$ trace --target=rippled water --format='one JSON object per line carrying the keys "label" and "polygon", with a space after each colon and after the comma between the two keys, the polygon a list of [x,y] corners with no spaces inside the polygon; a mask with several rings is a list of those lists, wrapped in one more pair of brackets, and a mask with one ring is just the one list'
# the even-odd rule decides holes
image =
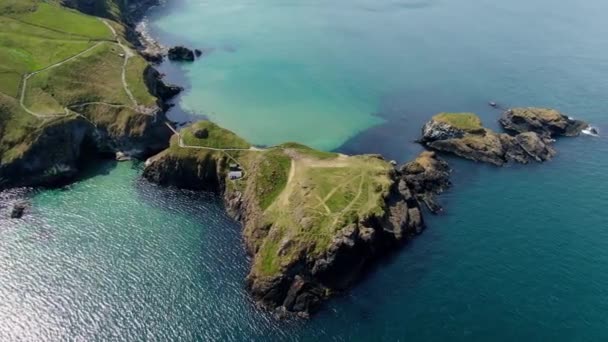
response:
{"label": "rippled water", "polygon": [[[556,107],[598,126],[603,136],[562,139],[557,143],[558,157],[548,164],[498,168],[452,159],[454,188],[442,197],[446,215],[428,218],[429,230],[376,268],[351,292],[330,302],[320,314],[305,322],[279,322],[254,307],[243,287],[248,265],[238,225],[226,217],[218,200],[209,195],[157,188],[139,179],[140,167],[130,164],[106,164],[67,189],[31,192],[31,207],[23,220],[9,220],[7,203],[25,195],[2,193],[0,209],[0,341],[27,340],[137,340],[304,340],[511,341],[515,340],[602,341],[608,336],[608,172],[608,26],[605,22],[608,4],[602,0],[553,2],[548,0],[499,2],[487,0],[334,1],[330,2],[177,0],[151,15],[153,32],[161,38],[216,49],[202,60],[189,66],[162,65],[169,77],[191,87],[179,101],[183,108],[207,115],[259,144],[272,143],[274,139],[293,140],[352,153],[377,152],[398,160],[407,160],[421,149],[413,142],[423,122],[436,111],[465,110],[478,112],[488,126],[495,127],[498,113],[485,105],[491,99],[509,105],[542,105]],[[171,115],[179,120],[186,118],[178,107]]]}

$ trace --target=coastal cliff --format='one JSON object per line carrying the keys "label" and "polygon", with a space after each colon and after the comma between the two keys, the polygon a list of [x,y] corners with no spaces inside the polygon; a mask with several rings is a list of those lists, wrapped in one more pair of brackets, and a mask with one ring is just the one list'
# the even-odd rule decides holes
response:
{"label": "coastal cliff", "polygon": [[[0,189],[19,186],[53,185],[69,180],[78,173],[79,165],[83,158],[100,157],[119,155],[123,158],[145,158],[167,148],[171,132],[165,125],[166,101],[182,90],[178,87],[165,85],[159,73],[140,56],[134,53],[135,44],[128,43],[130,29],[127,23],[137,8],[147,8],[153,1],[138,1],[130,2],[70,0],[62,3],[97,16],[88,16],[55,3],[32,0],[27,3],[0,2],[0,10],[15,21],[4,34],[35,39],[52,35],[57,38],[49,41],[49,47],[44,50],[33,50],[32,45],[22,44],[23,38],[5,41],[3,47],[24,51],[36,64],[26,66],[18,60],[7,66],[19,73],[16,78],[7,73],[0,76]],[[34,14],[41,18],[52,16],[58,19],[56,23],[34,22],[39,31],[32,32],[22,20]],[[71,51],[63,48],[63,42],[70,42]],[[60,56],[53,51],[54,43],[61,52]],[[102,20],[98,17],[111,18]]]}
{"label": "coastal cliff", "polygon": [[[424,226],[420,203],[449,186],[449,168],[433,153],[425,153],[416,161],[420,167],[411,165],[397,169],[377,155],[348,156],[318,151],[291,142],[266,150],[255,149],[234,134],[208,122],[200,122],[173,136],[170,148],[151,158],[145,164],[144,177],[155,183],[199,190],[213,191],[222,195],[229,213],[243,224],[243,235],[247,250],[253,257],[251,269],[247,278],[247,285],[254,298],[262,305],[281,314],[296,313],[304,317],[316,310],[323,301],[351,286],[376,259],[395,249],[423,230]],[[236,166],[242,173],[242,178],[229,179]]]}
{"label": "coastal cliff", "polygon": [[542,162],[552,159],[557,153],[552,145],[554,136],[576,136],[584,129],[588,127],[588,123],[578,120],[574,120],[554,110],[538,108],[516,108],[507,110],[499,121],[506,130],[515,134],[499,133],[483,127],[480,119],[473,113],[442,113],[435,116],[423,127],[420,142],[431,149],[451,153],[467,159],[501,166],[510,162],[514,162],[526,164],[532,162]]}
{"label": "coastal cliff", "polygon": [[113,157],[117,152],[136,158],[144,158],[166,147],[170,132],[162,123],[164,114],[160,112],[153,116],[128,116],[119,126],[114,122],[93,122],[81,116],[74,115],[53,119],[37,128],[33,127],[31,131],[20,137],[19,142],[0,154],[0,189],[21,186],[50,186],[62,183],[69,180],[78,174],[81,161],[86,157],[90,158],[95,155]]}

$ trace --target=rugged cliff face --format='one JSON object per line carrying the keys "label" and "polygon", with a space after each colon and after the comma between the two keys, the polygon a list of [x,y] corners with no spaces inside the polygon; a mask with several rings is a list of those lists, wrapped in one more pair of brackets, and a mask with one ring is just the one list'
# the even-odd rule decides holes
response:
{"label": "rugged cliff face", "polygon": [[162,108],[166,108],[166,101],[170,100],[181,92],[183,88],[177,85],[167,84],[163,81],[162,76],[155,68],[151,66],[147,66],[144,71],[144,76],[145,83],[150,93],[151,94],[159,99],[158,106]]}
{"label": "rugged cliff face", "polygon": [[424,151],[415,159],[407,163],[400,167],[400,174],[403,181],[407,187],[400,185],[401,191],[412,191],[419,203],[424,203],[433,213],[437,213],[442,210],[441,206],[437,203],[435,197],[448,189],[452,185],[450,179],[451,170],[448,164],[437,156],[436,152],[428,151]]}
{"label": "rugged cliff face", "polygon": [[452,153],[464,158],[501,166],[509,162],[516,162],[526,164],[534,161],[541,162],[551,159],[557,153],[551,145],[550,137],[541,136],[535,132],[524,132],[513,136],[505,133],[497,133],[482,126],[481,121],[476,115],[469,113],[443,113],[435,116],[423,127],[421,142],[430,148],[440,151]]}
{"label": "rugged cliff face", "polygon": [[[182,142],[190,146],[208,146],[216,148],[230,148],[237,144],[245,149],[223,151],[180,147],[178,136],[173,137],[171,147],[146,162],[144,177],[155,183],[193,189],[216,191],[223,196],[228,212],[243,224],[245,245],[254,259],[246,282],[253,297],[262,305],[280,314],[296,313],[304,317],[315,311],[323,301],[351,286],[376,259],[397,248],[424,229],[420,201],[431,202],[430,197],[449,186],[449,167],[432,153],[425,153],[418,160],[418,168],[412,165],[396,169],[377,155],[347,156],[316,151],[297,144],[287,144],[268,150],[246,150],[247,144],[232,134],[210,123],[202,123],[181,132]],[[229,172],[238,163],[245,177],[231,181]],[[204,135],[196,134],[202,130],[206,131]]]}
{"label": "rugged cliff face", "polygon": [[88,122],[80,118],[69,120],[58,120],[30,134],[35,136],[25,149],[22,154],[14,157],[6,158],[0,164],[0,188],[16,186],[25,186],[60,182],[75,175],[77,171],[77,162],[81,153],[85,138],[90,130]]}
{"label": "rugged cliff face", "polygon": [[153,115],[128,116],[126,120],[118,126],[111,122],[107,123],[101,122],[95,123],[80,116],[70,116],[56,119],[39,127],[30,133],[22,137],[20,144],[0,157],[0,189],[18,186],[50,186],[67,181],[78,173],[80,163],[83,158],[95,155],[103,155],[114,156],[118,151],[137,158],[144,158],[167,147],[171,131],[163,124],[164,115],[161,111]]}

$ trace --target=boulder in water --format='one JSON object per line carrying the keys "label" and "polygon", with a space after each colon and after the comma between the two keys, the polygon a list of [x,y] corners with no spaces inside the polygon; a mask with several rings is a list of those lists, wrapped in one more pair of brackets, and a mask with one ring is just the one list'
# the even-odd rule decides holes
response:
{"label": "boulder in water", "polygon": [[168,58],[172,61],[190,61],[190,62],[195,60],[195,52],[190,49],[183,46],[177,46],[169,49],[168,54]]}
{"label": "boulder in water", "polygon": [[28,206],[24,203],[16,203],[13,207],[11,211],[11,218],[14,219],[18,219],[22,218],[24,214],[27,207]]}

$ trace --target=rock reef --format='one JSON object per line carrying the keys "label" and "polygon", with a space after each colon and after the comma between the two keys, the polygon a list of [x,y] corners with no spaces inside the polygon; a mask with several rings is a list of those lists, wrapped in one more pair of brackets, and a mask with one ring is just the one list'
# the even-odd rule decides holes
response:
{"label": "rock reef", "polygon": [[[180,137],[174,136],[170,148],[151,158],[145,164],[144,177],[155,183],[199,190],[213,191],[222,195],[229,213],[243,224],[246,248],[253,258],[251,269],[247,278],[247,285],[253,297],[262,305],[281,315],[295,314],[305,317],[319,308],[320,304],[333,295],[349,288],[377,259],[397,248],[424,229],[425,225],[421,208],[422,202],[437,210],[433,197],[449,186],[449,167],[432,152],[425,152],[415,161],[397,169],[378,155],[348,156],[317,151],[298,144],[290,143],[266,150],[221,151],[178,147]],[[182,130],[181,137],[190,145],[211,146],[215,148],[231,148],[235,143],[246,148],[246,143],[232,133],[207,121]],[[245,178],[234,181],[227,177],[229,165],[236,162],[244,169]],[[206,131],[205,135],[195,134],[202,130]]]}

